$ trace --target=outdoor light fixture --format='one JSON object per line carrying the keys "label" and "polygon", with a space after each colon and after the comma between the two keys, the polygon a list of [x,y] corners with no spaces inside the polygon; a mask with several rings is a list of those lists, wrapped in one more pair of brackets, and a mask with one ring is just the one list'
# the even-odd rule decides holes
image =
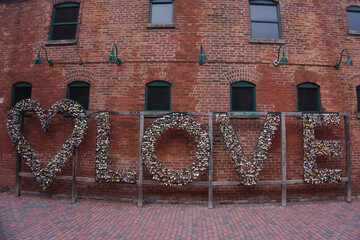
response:
{"label": "outdoor light fixture", "polygon": [[342,55],[345,50],[346,50],[347,54],[348,54],[348,58],[346,62],[345,61],[345,65],[349,66],[353,66],[353,62],[350,57],[349,51],[347,49],[343,49],[340,55],[340,59],[339,63],[337,63],[333,66],[337,69],[339,69],[341,61],[342,61]]}
{"label": "outdoor light fixture", "polygon": [[54,62],[53,61],[48,59],[47,52],[45,48],[43,47],[41,47],[38,52],[38,54],[34,64],[36,65],[43,64],[43,63],[40,57],[40,53],[41,49],[44,49],[46,58],[47,61],[49,66],[53,66],[54,64]]}
{"label": "outdoor light fixture", "polygon": [[[274,61],[274,64],[276,67],[279,66],[280,63],[288,63],[288,60],[285,55],[284,48],[285,47],[281,46],[278,49],[278,55],[277,60]],[[282,47],[282,57],[279,62],[280,50]]]}
{"label": "outdoor light fixture", "polygon": [[79,56],[80,60],[79,65],[84,65],[84,61],[83,63],[82,58],[78,52],[74,52]]}
{"label": "outdoor light fixture", "polygon": [[204,64],[204,63],[207,59],[207,58],[204,53],[203,49],[203,45],[201,43],[201,54],[198,60],[198,62],[200,65]]}
{"label": "outdoor light fixture", "polygon": [[[116,44],[113,44],[111,54],[108,60],[110,62],[117,62],[115,63],[119,65],[120,63],[121,65],[122,60],[118,58],[118,53]],[[115,47],[116,52],[116,56],[115,58],[114,52],[114,48]]]}

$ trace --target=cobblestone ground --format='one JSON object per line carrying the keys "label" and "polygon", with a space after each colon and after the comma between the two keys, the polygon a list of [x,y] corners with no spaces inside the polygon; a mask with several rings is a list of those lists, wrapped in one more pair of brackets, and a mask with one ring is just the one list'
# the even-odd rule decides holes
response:
{"label": "cobblestone ground", "polygon": [[14,193],[6,192],[0,192],[0,239],[140,239],[295,239],[333,239],[360,240],[360,199],[355,199],[351,204],[340,200],[289,203],[287,207],[282,207],[278,204],[252,204],[230,205],[216,205],[214,209],[209,209],[205,206],[195,205],[145,204],[141,210],[133,203],[114,202],[99,200],[80,199],[78,203],[72,204],[69,199],[53,197],[30,195],[24,195],[18,198]]}

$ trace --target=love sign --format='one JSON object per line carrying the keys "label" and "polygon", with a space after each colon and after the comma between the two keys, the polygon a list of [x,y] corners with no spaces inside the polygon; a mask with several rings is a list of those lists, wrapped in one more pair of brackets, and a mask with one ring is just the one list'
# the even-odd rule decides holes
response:
{"label": "love sign", "polygon": [[[51,107],[47,113],[41,108],[39,103],[34,100],[29,99],[18,102],[10,111],[7,126],[10,137],[16,149],[44,189],[48,187],[64,165],[73,154],[80,144],[86,133],[87,127],[87,119],[82,107],[77,103],[69,99],[60,100]],[[211,151],[209,134],[203,129],[201,123],[184,113],[171,113],[156,119],[145,131],[141,144],[141,151],[143,163],[154,179],[168,185],[185,185],[196,180],[208,168]],[[247,185],[256,185],[263,163],[266,159],[280,121],[280,113],[268,113],[253,154],[249,160],[245,156],[241,144],[232,126],[227,113],[215,113],[214,116],[218,125],[227,149],[233,162],[240,179],[240,184]],[[340,182],[342,177],[342,169],[332,169],[317,170],[316,156],[323,155],[341,155],[341,142],[334,140],[315,140],[314,127],[326,125],[339,126],[340,122],[339,114],[324,113],[322,114],[303,114],[304,164],[304,182],[312,184],[330,182]],[[45,169],[41,163],[20,130],[21,125],[20,120],[21,114],[28,111],[36,113],[44,130],[48,129],[52,118],[58,113],[67,113],[74,118],[74,127],[69,137],[52,159]],[[187,131],[195,139],[197,152],[193,162],[184,169],[176,171],[165,167],[157,157],[155,152],[157,139],[170,128]],[[110,143],[110,123],[109,112],[98,112],[97,117],[97,130],[95,160],[95,178],[96,182],[136,183],[136,171],[110,169],[108,165],[108,154]]]}

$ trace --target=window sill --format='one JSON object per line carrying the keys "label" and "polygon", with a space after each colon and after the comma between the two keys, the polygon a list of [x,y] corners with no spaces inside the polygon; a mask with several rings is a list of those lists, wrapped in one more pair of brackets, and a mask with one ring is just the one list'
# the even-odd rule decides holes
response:
{"label": "window sill", "polygon": [[232,118],[249,119],[257,119],[261,117],[256,113],[258,112],[252,112],[236,111],[231,111],[228,115],[232,117]]}
{"label": "window sill", "polygon": [[285,44],[285,40],[283,39],[264,38],[252,38],[248,40],[249,43],[253,43],[268,44],[280,44],[284,45]]}
{"label": "window sill", "polygon": [[77,39],[69,39],[65,40],[49,40],[45,42],[45,46],[56,45],[73,45],[77,44]]}
{"label": "window sill", "polygon": [[360,31],[358,30],[349,30],[349,35],[360,35]]}
{"label": "window sill", "polygon": [[173,23],[148,23],[147,26],[148,29],[155,28],[175,28],[175,24]]}

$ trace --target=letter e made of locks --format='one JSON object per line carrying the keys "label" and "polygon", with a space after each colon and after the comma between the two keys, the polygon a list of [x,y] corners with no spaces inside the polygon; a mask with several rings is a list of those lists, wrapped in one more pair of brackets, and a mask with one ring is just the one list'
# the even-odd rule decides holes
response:
{"label": "letter e made of locks", "polygon": [[318,114],[311,114],[307,113],[302,115],[303,124],[304,160],[303,164],[304,170],[304,182],[314,184],[322,183],[341,182],[342,174],[342,169],[326,169],[320,170],[317,168],[317,164],[316,157],[323,155],[331,155],[338,156],[342,154],[341,149],[341,141],[335,140],[315,140],[315,132],[314,128],[320,126],[329,126],[327,125],[340,126],[340,118],[339,114],[334,113]]}

